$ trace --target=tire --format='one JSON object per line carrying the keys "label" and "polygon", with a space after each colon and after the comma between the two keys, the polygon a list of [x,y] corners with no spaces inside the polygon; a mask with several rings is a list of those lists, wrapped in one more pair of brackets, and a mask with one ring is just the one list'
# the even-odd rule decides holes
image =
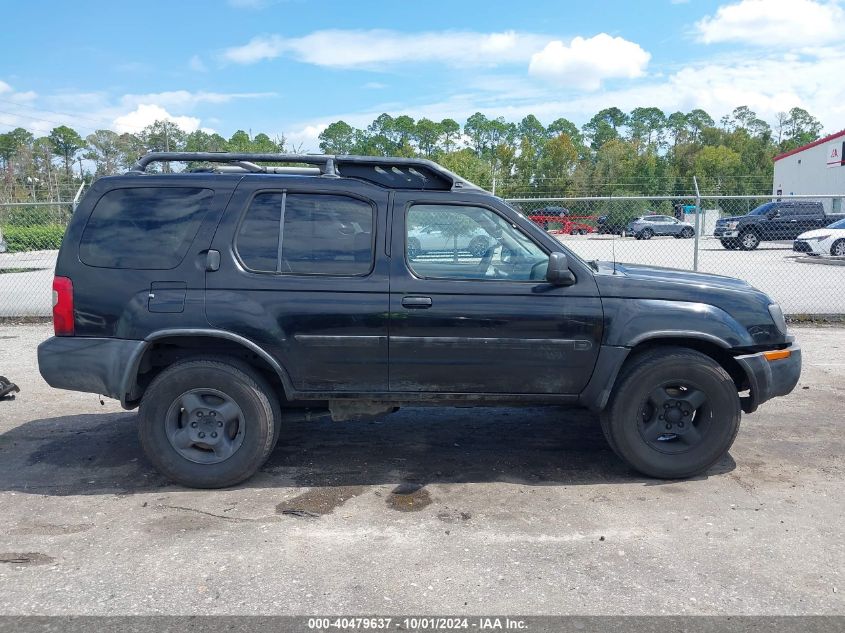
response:
{"label": "tire", "polygon": [[413,237],[408,239],[407,246],[407,255],[409,260],[413,260],[421,254],[421,245],[418,239]]}
{"label": "tire", "polygon": [[475,257],[482,257],[489,247],[489,240],[482,236],[477,236],[470,241],[468,248],[469,252]]}
{"label": "tire", "polygon": [[756,232],[750,230],[746,230],[739,235],[738,240],[738,245],[741,250],[745,250],[747,251],[754,250],[760,245],[760,239]]}
{"label": "tire", "polygon": [[833,256],[845,256],[845,239],[840,239],[835,242],[831,245],[830,254]]}
{"label": "tire", "polygon": [[648,240],[652,238],[654,236],[654,232],[650,229],[647,228],[640,231],[638,235],[638,239]]}
{"label": "tire", "polygon": [[693,238],[695,233],[693,229],[689,227],[685,227],[681,232],[680,236],[684,239],[688,239]]}
{"label": "tire", "polygon": [[196,488],[221,488],[235,485],[249,478],[265,463],[277,442],[280,417],[278,401],[267,382],[251,366],[228,360],[193,359],[178,362],[160,373],[148,387],[141,401],[139,416],[139,439],[145,454],[159,472],[178,484]]}
{"label": "tire", "polygon": [[701,353],[684,348],[666,347],[645,352],[629,360],[621,371],[608,404],[601,416],[602,429],[611,448],[634,469],[650,477],[673,479],[690,477],[704,472],[725,455],[732,445],[740,427],[741,411],[736,386],[727,372],[711,358]]}
{"label": "tire", "polygon": [[739,246],[738,242],[734,239],[721,239],[720,242],[723,247],[728,250],[738,250]]}

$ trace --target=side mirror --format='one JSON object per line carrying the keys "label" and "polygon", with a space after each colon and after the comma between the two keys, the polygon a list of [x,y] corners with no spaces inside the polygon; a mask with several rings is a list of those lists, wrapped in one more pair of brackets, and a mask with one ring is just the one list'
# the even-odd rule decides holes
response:
{"label": "side mirror", "polygon": [[560,252],[554,252],[550,254],[546,275],[546,280],[553,285],[564,286],[572,285],[576,282],[576,278],[569,268],[567,255]]}
{"label": "side mirror", "polygon": [[778,210],[771,210],[767,215],[767,219],[771,220],[780,216],[780,211]]}

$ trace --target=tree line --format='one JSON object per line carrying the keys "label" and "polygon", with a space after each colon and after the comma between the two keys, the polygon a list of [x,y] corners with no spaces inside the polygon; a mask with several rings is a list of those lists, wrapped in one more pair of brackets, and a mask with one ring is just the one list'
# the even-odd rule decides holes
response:
{"label": "tree line", "polygon": [[[616,107],[603,109],[581,127],[562,117],[546,124],[530,113],[517,123],[475,112],[462,125],[450,117],[440,121],[383,113],[365,128],[356,128],[341,120],[331,123],[319,134],[319,147],[324,153],[430,158],[481,186],[504,196],[557,195],[689,195],[695,175],[703,192],[729,194],[764,193],[771,188],[774,155],[817,139],[823,126],[807,111],[797,107],[778,115],[772,126],[743,105],[716,121],[703,109],[667,114],[657,107],[639,107],[627,113]],[[63,124],[40,138],[22,127],[0,134],[0,174],[2,178],[2,202],[70,200],[79,184],[126,170],[140,156],[149,151],[216,151],[282,153],[289,151],[284,138],[238,130],[228,138],[201,130],[188,133],[171,121],[157,121],[136,134],[100,129],[85,137]]]}

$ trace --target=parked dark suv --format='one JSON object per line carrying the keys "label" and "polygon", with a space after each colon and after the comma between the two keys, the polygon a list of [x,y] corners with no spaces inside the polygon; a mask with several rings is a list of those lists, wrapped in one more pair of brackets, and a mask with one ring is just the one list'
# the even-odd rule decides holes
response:
{"label": "parked dark suv", "polygon": [[[98,179],[74,213],[58,257],[54,287],[54,336],[39,346],[40,372],[53,387],[104,394],[130,409],[140,405],[139,431],[142,448],[158,469],[173,480],[196,487],[230,486],[251,477],[272,451],[284,421],[300,413],[346,419],[386,414],[403,405],[574,405],[598,411],[603,432],[614,451],[643,474],[669,479],[704,472],[727,452],[738,431],[741,413],[795,388],[802,358],[776,303],[744,282],[724,277],[640,266],[584,261],[506,203],[431,162],[422,160],[306,155],[176,154],[145,155],[127,175]],[[422,226],[441,226],[444,248],[408,257],[408,235]],[[213,165],[182,173],[150,173],[147,166],[164,160]],[[466,248],[466,238],[483,232],[490,240],[484,253]]]}
{"label": "parked dark suv", "polygon": [[821,201],[815,200],[783,200],[764,203],[743,216],[727,217],[717,220],[714,231],[714,236],[719,239],[723,247],[730,250],[755,250],[762,241],[785,240],[792,241],[805,232],[826,226],[840,219],[845,219],[845,214],[827,214]]}

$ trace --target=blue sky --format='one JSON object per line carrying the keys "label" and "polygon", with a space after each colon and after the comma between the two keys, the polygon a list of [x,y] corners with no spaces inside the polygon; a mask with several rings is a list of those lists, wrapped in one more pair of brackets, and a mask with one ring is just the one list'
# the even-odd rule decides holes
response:
{"label": "blue sky", "polygon": [[69,124],[85,134],[102,127],[135,132],[156,118],[171,118],[187,129],[205,128],[228,136],[238,128],[284,136],[305,151],[317,151],[316,134],[337,118],[362,127],[383,111],[440,119],[449,116],[461,122],[475,111],[516,121],[531,111],[546,123],[562,115],[581,125],[600,108],[657,105],[668,112],[702,107],[717,118],[739,105],[747,105],[771,122],[777,112],[799,105],[820,118],[827,132],[845,128],[845,124],[845,10],[840,0],[653,0],[648,2],[478,1],[445,2],[254,0],[37,3],[3,0],[4,44],[0,64],[0,132],[19,125],[43,133],[58,124]]}

